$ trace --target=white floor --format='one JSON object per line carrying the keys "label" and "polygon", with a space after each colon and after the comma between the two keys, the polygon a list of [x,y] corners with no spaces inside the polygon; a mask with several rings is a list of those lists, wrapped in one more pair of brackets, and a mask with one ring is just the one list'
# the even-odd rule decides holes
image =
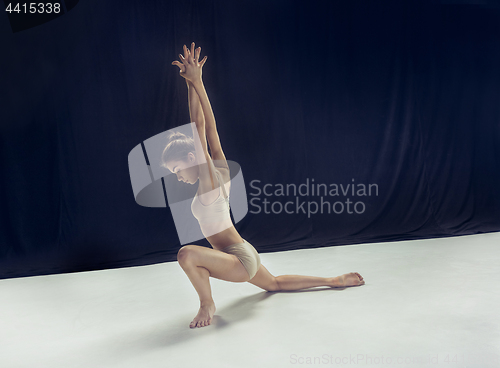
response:
{"label": "white floor", "polygon": [[451,238],[356,245],[262,254],[262,263],[274,274],[297,274],[332,276],[354,271],[364,276],[366,286],[342,289],[318,288],[295,292],[268,293],[248,283],[232,283],[211,279],[213,294],[217,309],[212,326],[190,330],[188,326],[198,309],[197,294],[177,262],[111,270],[0,280],[0,368],[18,368],[165,367],[359,367],[470,367],[487,368],[500,366],[500,319],[498,315],[500,303],[500,232]]}

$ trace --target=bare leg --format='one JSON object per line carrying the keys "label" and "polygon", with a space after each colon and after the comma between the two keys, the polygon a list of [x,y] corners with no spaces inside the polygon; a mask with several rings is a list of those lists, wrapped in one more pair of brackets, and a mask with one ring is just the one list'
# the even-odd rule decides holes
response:
{"label": "bare leg", "polygon": [[323,286],[336,287],[340,287],[357,286],[365,284],[362,276],[358,273],[350,273],[335,277],[326,278],[313,276],[293,275],[282,275],[275,277],[262,265],[261,265],[256,275],[249,282],[268,291],[285,291],[305,289],[313,287]]}
{"label": "bare leg", "polygon": [[209,272],[206,268],[198,266],[188,262],[179,262],[199,295],[200,303],[200,307],[198,313],[190,324],[190,328],[199,327],[203,327],[210,324],[216,309],[215,304],[212,298],[211,289],[209,279]]}
{"label": "bare leg", "polygon": [[280,287],[280,290],[297,290],[320,286],[338,287],[355,286],[364,284],[363,278],[357,273],[351,273],[331,278],[325,278],[312,276],[292,275],[282,275],[275,277]]}
{"label": "bare leg", "polygon": [[228,254],[209,248],[193,245],[188,245],[181,248],[178,253],[178,260],[180,265],[192,283],[199,296],[200,302],[199,312],[190,324],[190,328],[199,327],[203,327],[209,325],[216,310],[214,300],[213,302],[209,278],[210,276],[227,281],[238,282],[248,281],[249,277],[245,269],[239,260],[233,255]]}

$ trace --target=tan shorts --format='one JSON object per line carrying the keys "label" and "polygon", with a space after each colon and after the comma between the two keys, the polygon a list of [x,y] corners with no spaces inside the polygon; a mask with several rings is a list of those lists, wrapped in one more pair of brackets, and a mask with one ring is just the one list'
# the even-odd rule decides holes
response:
{"label": "tan shorts", "polygon": [[223,252],[234,255],[238,258],[245,268],[251,279],[254,277],[260,267],[261,262],[259,254],[253,246],[244,239],[244,242],[231,245],[221,249],[219,249]]}

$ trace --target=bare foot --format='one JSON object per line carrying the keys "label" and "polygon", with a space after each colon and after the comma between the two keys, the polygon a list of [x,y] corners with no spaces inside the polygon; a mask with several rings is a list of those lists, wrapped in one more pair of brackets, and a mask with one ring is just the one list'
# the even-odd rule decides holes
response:
{"label": "bare foot", "polygon": [[215,305],[212,301],[212,303],[208,303],[204,304],[201,305],[198,313],[191,323],[190,324],[190,328],[203,327],[211,324],[211,321],[216,309]]}
{"label": "bare foot", "polygon": [[365,282],[360,274],[356,272],[351,272],[353,273],[349,273],[336,277],[335,276],[332,280],[332,287],[342,287],[359,286],[365,284]]}

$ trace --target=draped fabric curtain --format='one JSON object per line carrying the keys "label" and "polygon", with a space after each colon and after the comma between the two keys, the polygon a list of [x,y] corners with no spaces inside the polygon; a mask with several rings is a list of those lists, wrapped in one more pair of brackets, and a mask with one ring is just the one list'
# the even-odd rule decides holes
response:
{"label": "draped fabric curtain", "polygon": [[[175,260],[180,244],[169,208],[142,207],[134,200],[126,157],[133,148],[150,137],[189,122],[186,83],[172,64],[184,46],[194,41],[208,57],[202,75],[215,115],[225,157],[240,164],[245,181],[249,213],[235,227],[261,253],[294,249],[475,234],[500,230],[500,8],[491,1],[307,1],[109,1],[85,0],[57,19],[14,33],[6,18],[0,20],[1,59],[0,160],[0,278],[5,278],[143,265]],[[209,246],[205,239],[195,244]]]}

